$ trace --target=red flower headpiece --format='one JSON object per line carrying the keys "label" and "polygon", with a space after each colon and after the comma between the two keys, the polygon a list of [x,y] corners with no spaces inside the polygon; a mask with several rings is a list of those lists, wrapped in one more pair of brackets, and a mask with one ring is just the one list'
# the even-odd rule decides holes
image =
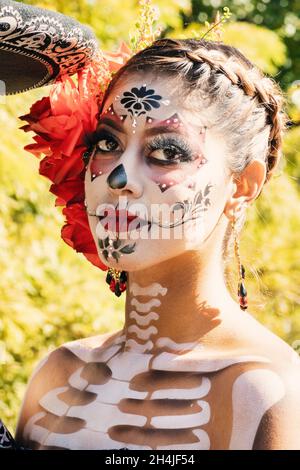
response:
{"label": "red flower headpiece", "polygon": [[51,86],[50,94],[32,105],[29,113],[19,117],[28,123],[20,128],[26,132],[33,131],[35,143],[26,146],[25,149],[39,158],[46,155],[40,162],[39,173],[52,181],[50,191],[57,196],[55,206],[64,206],[63,213],[66,218],[66,222],[61,231],[61,235],[64,241],[78,252],[82,253],[92,263],[103,270],[107,269],[98,256],[96,246],[89,227],[88,219],[84,204],[84,186],[85,168],[82,156],[87,149],[84,136],[96,129],[98,114],[105,90],[114,74],[132,55],[132,50],[122,41],[117,53],[106,53],[99,51],[99,56],[73,76],[63,75]]}
{"label": "red flower headpiece", "polygon": [[103,264],[98,256],[97,249],[89,225],[84,201],[85,197],[84,192],[85,166],[82,154],[88,150],[86,136],[96,130],[97,126],[99,109],[101,105],[105,91],[114,73],[118,71],[134,53],[150,45],[161,32],[161,28],[153,29],[153,25],[157,19],[157,11],[151,6],[151,0],[139,0],[140,10],[140,21],[136,23],[137,31],[131,38],[132,50],[123,40],[117,52],[104,52],[100,50],[96,58],[90,63],[78,71],[72,78],[66,74],[59,77],[51,87],[50,95],[32,104],[29,114],[19,117],[28,123],[20,128],[26,132],[32,131],[36,134],[34,138],[35,144],[26,145],[25,149],[39,158],[46,155],[40,162],[39,173],[52,181],[50,191],[57,196],[55,206],[64,206],[63,211],[67,221],[60,232],[64,241],[78,252],[82,253],[93,264],[103,270],[107,270],[107,266]]}

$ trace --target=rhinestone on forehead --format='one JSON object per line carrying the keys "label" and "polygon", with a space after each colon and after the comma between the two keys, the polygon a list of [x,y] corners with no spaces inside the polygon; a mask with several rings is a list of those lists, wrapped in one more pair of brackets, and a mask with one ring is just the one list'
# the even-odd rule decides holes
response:
{"label": "rhinestone on forehead", "polygon": [[121,115],[119,116],[117,112],[114,109],[113,104],[111,104],[102,115],[99,115],[100,120],[102,118],[100,117],[106,114],[114,115],[119,119],[124,122],[127,116],[125,115]]}

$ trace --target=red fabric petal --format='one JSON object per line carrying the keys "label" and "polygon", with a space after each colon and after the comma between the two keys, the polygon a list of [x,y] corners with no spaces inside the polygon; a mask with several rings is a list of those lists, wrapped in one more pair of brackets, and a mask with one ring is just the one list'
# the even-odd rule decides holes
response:
{"label": "red fabric petal", "polygon": [[61,158],[47,157],[40,161],[39,172],[40,174],[46,177],[56,184],[60,184],[62,182],[67,179],[71,179],[77,177],[81,180],[84,178],[84,164],[82,159],[82,155],[83,149],[78,147],[74,152],[72,156],[68,157],[61,156]]}
{"label": "red fabric petal", "polygon": [[66,218],[66,222],[61,231],[61,235],[64,241],[78,252],[82,252],[91,263],[103,270],[107,270],[107,266],[100,261],[95,243],[89,226],[88,219],[84,205],[84,180],[85,170],[82,155],[86,148],[84,136],[97,128],[98,112],[105,90],[108,85],[113,73],[125,63],[133,52],[129,48],[123,40],[118,51],[112,54],[99,52],[98,56],[94,58],[93,62],[77,72],[75,79],[67,75],[59,77],[51,88],[49,96],[43,98],[32,105],[29,113],[18,117],[27,123],[20,128],[25,132],[33,131],[34,135],[34,143],[27,145],[24,149],[40,158],[43,154],[45,157],[40,161],[39,173],[49,179],[52,183],[50,191],[57,196],[55,206],[64,206],[63,213]]}
{"label": "red fabric petal", "polygon": [[58,184],[52,184],[50,188],[50,192],[51,192],[57,196],[59,196],[60,200],[65,202],[65,205],[69,203],[82,202],[84,201],[84,181],[76,179],[63,181],[62,183]]}

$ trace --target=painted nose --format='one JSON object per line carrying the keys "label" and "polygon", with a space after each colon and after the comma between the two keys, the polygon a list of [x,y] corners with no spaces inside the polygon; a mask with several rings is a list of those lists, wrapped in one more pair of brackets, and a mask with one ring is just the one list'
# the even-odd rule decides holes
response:
{"label": "painted nose", "polygon": [[134,178],[128,177],[125,169],[123,164],[120,164],[110,173],[106,180],[109,188],[114,194],[123,195],[131,195],[135,197],[135,198],[139,198],[143,193],[143,188],[141,183]]}
{"label": "painted nose", "polygon": [[107,178],[107,182],[108,186],[112,189],[120,189],[124,188],[127,184],[127,176],[123,164],[120,164],[111,172]]}

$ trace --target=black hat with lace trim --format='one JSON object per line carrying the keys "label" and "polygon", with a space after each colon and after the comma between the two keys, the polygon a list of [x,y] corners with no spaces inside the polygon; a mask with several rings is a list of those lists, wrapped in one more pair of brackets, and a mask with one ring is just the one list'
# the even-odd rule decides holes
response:
{"label": "black hat with lace trim", "polygon": [[0,95],[10,95],[53,83],[56,78],[64,74],[72,75],[93,59],[99,49],[98,41],[90,28],[65,15],[49,10],[9,0],[0,0]]}

